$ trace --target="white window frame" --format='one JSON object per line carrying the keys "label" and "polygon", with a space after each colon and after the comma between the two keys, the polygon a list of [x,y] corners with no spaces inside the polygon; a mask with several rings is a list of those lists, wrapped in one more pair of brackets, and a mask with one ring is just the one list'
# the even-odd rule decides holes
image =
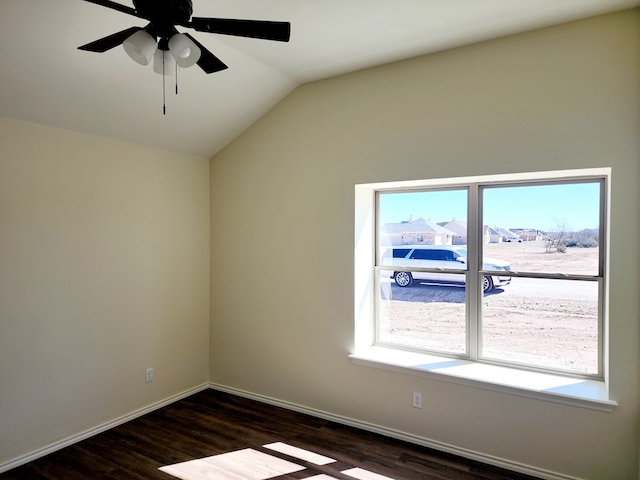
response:
{"label": "white window frame", "polygon": [[[606,411],[612,411],[617,404],[609,398],[607,369],[608,347],[606,336],[608,320],[608,229],[611,168],[597,168],[591,169],[570,170],[409,181],[400,181],[355,185],[354,299],[355,303],[355,339],[351,360],[357,364],[458,383]],[[408,350],[376,344],[376,283],[378,275],[376,271],[376,192],[412,190],[431,188],[437,189],[473,185],[469,190],[469,232],[475,232],[468,245],[469,259],[474,259],[476,272],[471,265],[467,284],[469,315],[478,318],[477,306],[481,298],[479,279],[483,272],[477,268],[481,263],[481,228],[476,228],[481,222],[482,205],[478,193],[481,188],[502,184],[545,184],[551,182],[564,183],[587,179],[603,179],[600,238],[601,258],[600,266],[599,333],[599,373],[595,376],[579,376],[518,365],[505,365],[498,362],[488,362],[478,358],[478,349],[473,340],[467,347],[468,356],[464,358]],[[477,329],[478,321],[468,323],[470,329]],[[479,338],[476,331],[466,338]],[[540,278],[551,278],[547,273]]]}

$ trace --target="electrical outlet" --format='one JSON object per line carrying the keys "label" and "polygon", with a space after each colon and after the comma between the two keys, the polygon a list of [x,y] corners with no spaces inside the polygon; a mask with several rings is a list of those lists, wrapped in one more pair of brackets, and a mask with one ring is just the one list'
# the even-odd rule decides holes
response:
{"label": "electrical outlet", "polygon": [[422,407],[422,396],[420,392],[413,392],[413,396],[412,405],[415,408],[417,408],[421,409]]}
{"label": "electrical outlet", "polygon": [[145,372],[145,382],[148,383],[153,381],[154,375],[154,369],[152,368],[147,368]]}

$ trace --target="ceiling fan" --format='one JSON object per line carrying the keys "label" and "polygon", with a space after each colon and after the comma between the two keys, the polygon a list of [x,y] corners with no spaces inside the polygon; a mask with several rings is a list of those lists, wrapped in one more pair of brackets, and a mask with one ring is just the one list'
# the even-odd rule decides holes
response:
{"label": "ceiling fan", "polygon": [[145,27],[132,27],[79,47],[80,50],[103,53],[121,44],[129,56],[135,61],[146,66],[154,57],[154,71],[165,74],[165,68],[173,66],[188,67],[196,63],[207,74],[220,71],[229,67],[209,51],[190,34],[177,32],[176,26],[191,28],[196,31],[277,41],[288,42],[290,37],[290,22],[282,22],[198,17],[192,17],[192,0],[133,0],[134,8],[126,6],[111,0],[84,0],[99,5],[149,21]]}

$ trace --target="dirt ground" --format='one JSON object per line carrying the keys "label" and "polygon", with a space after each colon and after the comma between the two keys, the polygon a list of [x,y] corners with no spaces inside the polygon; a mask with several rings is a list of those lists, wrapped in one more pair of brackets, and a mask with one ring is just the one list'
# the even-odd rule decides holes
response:
{"label": "dirt ground", "polygon": [[[511,284],[497,289],[485,295],[482,306],[482,351],[485,358],[506,361],[525,362],[533,365],[595,375],[598,370],[598,282],[584,281],[513,278]],[[392,279],[384,278],[383,297],[380,302],[380,341],[408,347],[421,346],[450,353],[465,353],[465,286],[430,285],[416,282],[411,287],[399,288]],[[485,256],[510,261],[512,270],[522,272],[546,272],[585,275],[596,275],[598,270],[598,248],[569,248],[566,253],[547,253],[543,242],[522,242],[485,245]]]}

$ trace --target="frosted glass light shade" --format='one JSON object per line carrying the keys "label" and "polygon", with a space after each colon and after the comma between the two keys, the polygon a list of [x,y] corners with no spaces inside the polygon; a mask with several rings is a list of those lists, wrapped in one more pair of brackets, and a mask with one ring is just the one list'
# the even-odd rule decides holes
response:
{"label": "frosted glass light shade", "polygon": [[186,68],[192,66],[198,61],[201,55],[201,50],[189,37],[184,34],[174,34],[168,42],[169,49],[179,67]]}
{"label": "frosted glass light shade", "polygon": [[[156,73],[167,75],[175,75],[176,71],[176,61],[171,53],[167,50],[157,49],[154,55],[154,63],[153,68]],[[164,58],[164,70],[163,67],[163,56]]]}
{"label": "frosted glass light shade", "polygon": [[123,42],[123,47],[125,51],[133,60],[142,65],[148,65],[157,48],[156,39],[144,30],[139,30]]}

